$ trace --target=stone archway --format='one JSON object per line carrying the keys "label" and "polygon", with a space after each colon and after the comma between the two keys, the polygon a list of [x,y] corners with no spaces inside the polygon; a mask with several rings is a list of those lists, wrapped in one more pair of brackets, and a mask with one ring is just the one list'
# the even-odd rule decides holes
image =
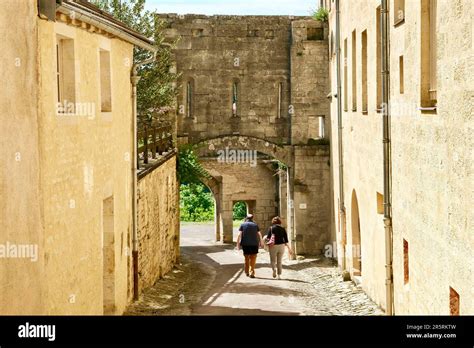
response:
{"label": "stone archway", "polygon": [[[276,186],[281,184],[276,180],[276,171],[273,167],[279,168],[273,161],[278,161],[288,166],[292,165],[292,152],[290,146],[278,145],[259,138],[236,135],[231,135],[203,140],[196,144],[196,152],[203,162],[204,167],[214,176],[221,177],[219,194],[213,194],[216,198],[216,240],[226,243],[233,243],[233,205],[235,201],[252,202],[255,216],[262,228],[266,228],[270,223],[272,218],[280,213],[279,206],[280,201],[276,194],[280,191]],[[254,166],[243,163],[237,160],[237,163],[219,160],[220,154],[228,150],[246,155],[250,153],[255,160]],[[213,191],[211,182],[206,184]],[[288,185],[287,181],[280,185]]]}
{"label": "stone archway", "polygon": [[220,150],[225,151],[225,149],[242,150],[253,150],[272,157],[286,165],[291,167],[293,162],[291,146],[285,145],[279,145],[259,138],[239,135],[232,135],[230,136],[223,136],[214,138],[206,139],[196,143],[197,151],[200,156],[209,156],[214,155]]}
{"label": "stone archway", "polygon": [[362,273],[362,268],[361,237],[360,226],[359,207],[358,202],[357,195],[355,190],[352,191],[351,208],[351,244],[352,266],[352,276],[360,276]]}
{"label": "stone archway", "polygon": [[221,186],[222,178],[215,177],[211,175],[209,178],[205,178],[201,179],[202,183],[212,192],[214,199],[215,204],[214,208],[215,230],[215,235],[216,241],[221,241],[221,237],[223,234],[222,227],[223,229],[222,216],[222,199],[221,190],[222,192]]}

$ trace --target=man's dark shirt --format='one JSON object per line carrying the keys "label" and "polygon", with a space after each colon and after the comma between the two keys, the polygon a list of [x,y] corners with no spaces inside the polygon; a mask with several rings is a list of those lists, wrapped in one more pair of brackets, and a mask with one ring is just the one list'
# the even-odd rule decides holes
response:
{"label": "man's dark shirt", "polygon": [[251,221],[247,221],[242,224],[239,229],[242,233],[241,240],[240,244],[243,246],[258,246],[259,242],[258,233],[260,230],[258,226],[255,222]]}

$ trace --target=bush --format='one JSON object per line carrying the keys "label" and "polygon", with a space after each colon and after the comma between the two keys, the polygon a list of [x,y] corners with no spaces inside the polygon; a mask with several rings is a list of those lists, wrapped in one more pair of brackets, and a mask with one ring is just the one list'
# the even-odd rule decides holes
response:
{"label": "bush", "polygon": [[212,193],[205,185],[201,184],[192,183],[190,184],[182,184],[180,187],[180,207],[181,221],[192,222],[205,222],[214,220],[214,199]]}
{"label": "bush", "polygon": [[247,207],[245,203],[243,202],[238,202],[234,205],[233,210],[233,220],[242,220],[246,217],[247,213]]}
{"label": "bush", "polygon": [[327,22],[328,20],[329,13],[327,9],[323,7],[320,7],[318,10],[313,13],[313,18],[316,20],[323,22]]}

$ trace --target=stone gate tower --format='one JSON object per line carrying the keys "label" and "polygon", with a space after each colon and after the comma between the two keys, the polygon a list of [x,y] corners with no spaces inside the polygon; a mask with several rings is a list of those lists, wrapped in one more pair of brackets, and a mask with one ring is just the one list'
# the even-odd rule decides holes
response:
{"label": "stone gate tower", "polygon": [[[216,16],[167,14],[158,17],[166,23],[165,36],[170,42],[178,40],[175,53],[177,71],[180,75],[178,102],[178,136],[181,142],[198,144],[204,165],[213,176],[207,183],[216,198],[216,239],[225,242],[232,242],[232,209],[235,202],[244,201],[263,230],[268,227],[273,216],[281,215],[287,227],[292,244],[298,254],[318,254],[330,240],[331,198],[330,189],[329,132],[329,87],[327,25],[307,17],[269,16]],[[250,161],[254,153],[257,161]]]}

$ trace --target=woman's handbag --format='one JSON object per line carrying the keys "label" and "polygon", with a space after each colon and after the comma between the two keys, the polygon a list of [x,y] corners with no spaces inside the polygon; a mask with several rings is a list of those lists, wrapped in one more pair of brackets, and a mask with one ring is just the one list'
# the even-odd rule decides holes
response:
{"label": "woman's handbag", "polygon": [[273,226],[272,228],[271,226],[271,238],[267,240],[266,239],[265,245],[266,243],[266,246],[270,247],[274,245],[275,243],[275,236],[272,231]]}

